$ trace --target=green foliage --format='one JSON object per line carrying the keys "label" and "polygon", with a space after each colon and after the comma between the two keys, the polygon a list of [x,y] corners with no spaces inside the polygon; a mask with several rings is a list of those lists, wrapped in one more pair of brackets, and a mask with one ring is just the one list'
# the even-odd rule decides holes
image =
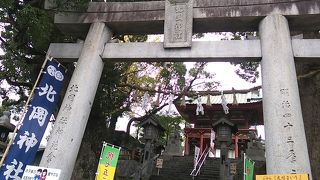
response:
{"label": "green foliage", "polygon": [[[246,62],[236,63],[234,62],[230,64],[232,64],[239,67],[235,72],[239,77],[251,83],[255,83],[258,77],[259,77],[259,73],[258,69],[260,65],[260,62]],[[234,33],[233,34],[231,40],[243,40],[248,38],[248,36],[255,37],[257,33],[253,32],[236,32]]]}
{"label": "green foliage", "polygon": [[95,101],[95,105],[93,109],[98,111],[99,112],[105,117],[111,118],[111,116],[115,113],[119,113],[120,110],[125,107],[123,107],[124,102],[127,100],[128,96],[129,90],[124,88],[117,88],[117,85],[124,81],[125,80],[122,76],[122,75],[127,69],[129,65],[130,64],[122,63],[106,63],[105,66],[99,85],[96,96]]}
{"label": "green foliage", "polygon": [[[0,95],[3,100],[3,106],[10,107],[15,107],[19,109],[25,102],[32,86],[43,62],[50,42],[72,42],[76,38],[63,35],[57,30],[53,24],[52,14],[42,9],[43,5],[43,1],[39,0],[30,1],[30,0],[4,0],[0,2],[0,26],[1,34],[0,38],[1,46],[5,53],[4,55],[0,56],[0,80],[1,88]],[[18,95],[18,100],[9,99],[12,94]],[[2,87],[6,83],[10,84],[8,88]]]}
{"label": "green foliage", "polygon": [[172,63],[174,62],[168,62],[164,63],[159,63],[160,67],[162,67],[160,71],[160,75],[163,79],[162,84],[166,84],[166,87],[161,87],[164,89],[172,90],[175,88],[176,91],[180,91],[184,88],[186,84],[184,83],[186,82],[185,77],[187,70],[184,64],[180,62]]}
{"label": "green foliage", "polygon": [[87,7],[89,1],[91,0],[47,0],[50,2],[55,5],[51,10],[60,11],[85,11]]}
{"label": "green foliage", "polygon": [[195,79],[198,82],[200,81],[202,83],[196,83],[192,82],[193,81],[189,79],[190,82],[194,83],[195,85],[191,86],[193,87],[188,90],[194,90],[192,89],[199,90],[210,91],[216,89],[220,84],[219,82],[214,80],[215,74],[213,73],[211,73],[205,70],[205,66],[209,63],[203,62],[198,62],[189,70],[189,74],[191,78],[191,79]]}
{"label": "green foliage", "polygon": [[25,42],[31,48],[33,48],[40,52],[43,52],[47,50],[46,46],[50,43],[51,39],[50,35],[54,29],[53,28],[52,20],[51,17],[49,17],[48,13],[40,9],[32,7],[33,6],[27,5],[22,9],[22,10],[17,13],[17,25],[19,29],[25,29],[24,34],[21,34],[22,37],[18,39],[18,43],[24,44]]}
{"label": "green foliage", "polygon": [[185,121],[181,116],[174,115],[176,116],[169,115],[165,115],[164,114],[160,115],[157,115],[158,120],[161,125],[165,130],[164,136],[162,138],[161,136],[160,142],[162,145],[166,145],[171,134],[172,134],[177,131],[180,132],[181,130],[180,124],[181,125],[182,125],[186,122]]}
{"label": "green foliage", "polygon": [[260,63],[258,62],[241,62],[243,63],[235,64],[239,66],[239,67],[240,68],[235,71],[238,76],[247,81],[253,83],[255,83],[257,78],[259,77],[259,73],[258,70],[257,70],[260,65]]}

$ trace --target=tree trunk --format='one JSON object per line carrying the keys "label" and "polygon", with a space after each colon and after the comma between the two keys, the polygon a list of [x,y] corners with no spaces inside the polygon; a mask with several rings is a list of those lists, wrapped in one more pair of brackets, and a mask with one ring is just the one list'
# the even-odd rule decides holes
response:
{"label": "tree trunk", "polygon": [[106,126],[104,118],[97,112],[92,111],[87,125],[80,149],[78,155],[76,163],[73,171],[72,180],[95,180],[95,173],[96,173],[102,147],[103,141],[110,141],[109,133],[110,135],[109,130]]}
{"label": "tree trunk", "polygon": [[111,131],[114,131],[116,127],[116,124],[118,119],[118,115],[112,115],[110,119],[110,123],[109,128]]}
{"label": "tree trunk", "polygon": [[309,154],[311,165],[313,177],[314,179],[318,179],[320,176],[320,138],[319,134],[320,126],[320,76],[320,64],[310,63],[297,63],[296,67],[298,78],[299,87],[301,102],[302,110],[307,141]]}

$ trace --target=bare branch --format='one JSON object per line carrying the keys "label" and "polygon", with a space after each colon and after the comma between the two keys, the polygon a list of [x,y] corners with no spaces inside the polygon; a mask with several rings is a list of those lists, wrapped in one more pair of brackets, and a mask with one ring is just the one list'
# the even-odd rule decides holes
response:
{"label": "bare branch", "polygon": [[0,35],[0,41],[4,44],[6,44],[6,42]]}

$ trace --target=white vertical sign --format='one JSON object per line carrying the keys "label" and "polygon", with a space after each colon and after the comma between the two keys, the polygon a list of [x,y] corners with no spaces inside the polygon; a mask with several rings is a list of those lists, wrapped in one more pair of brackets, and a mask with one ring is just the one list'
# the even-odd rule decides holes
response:
{"label": "white vertical sign", "polygon": [[197,162],[200,156],[199,157],[200,153],[200,148],[196,146],[195,145],[195,149],[194,160],[194,168],[196,168],[197,164]]}
{"label": "white vertical sign", "polygon": [[60,169],[56,169],[43,167],[33,166],[27,165],[22,177],[23,180],[27,179],[38,180],[59,180],[59,178],[61,171]]}
{"label": "white vertical sign", "polygon": [[215,137],[215,133],[211,128],[210,139],[210,147],[212,152],[214,153],[213,150],[214,152],[214,148],[215,142],[214,144]]}

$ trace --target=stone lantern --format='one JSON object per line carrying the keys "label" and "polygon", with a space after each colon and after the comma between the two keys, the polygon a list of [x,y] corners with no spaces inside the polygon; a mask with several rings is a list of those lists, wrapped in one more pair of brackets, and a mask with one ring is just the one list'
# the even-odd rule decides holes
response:
{"label": "stone lantern", "polygon": [[237,127],[231,122],[225,118],[221,118],[221,119],[212,125],[214,130],[216,133],[217,137],[217,141],[222,142],[231,142],[232,140],[232,134],[236,132],[237,132]]}
{"label": "stone lantern", "polygon": [[228,163],[227,165],[228,154],[230,147],[230,146],[232,143],[232,134],[237,132],[238,130],[236,126],[237,125],[235,125],[224,117],[222,118],[213,124],[212,123],[213,128],[216,133],[216,141],[218,145],[219,147],[220,145],[220,154],[221,158],[220,169],[220,179],[226,179],[228,172],[227,174],[228,167],[227,169]]}
{"label": "stone lantern", "polygon": [[2,116],[0,118],[0,149],[4,149],[6,147],[6,143],[9,133],[14,131],[15,127],[14,125],[10,123],[10,112],[8,111],[4,111]]}
{"label": "stone lantern", "polygon": [[144,157],[143,162],[147,161],[152,158],[155,154],[154,151],[156,147],[155,147],[158,141],[158,140],[163,134],[165,130],[160,124],[156,117],[154,116],[152,116],[147,119],[143,121],[140,123],[141,127],[143,127],[144,131],[143,129],[144,136],[143,134],[143,139],[145,142]]}

